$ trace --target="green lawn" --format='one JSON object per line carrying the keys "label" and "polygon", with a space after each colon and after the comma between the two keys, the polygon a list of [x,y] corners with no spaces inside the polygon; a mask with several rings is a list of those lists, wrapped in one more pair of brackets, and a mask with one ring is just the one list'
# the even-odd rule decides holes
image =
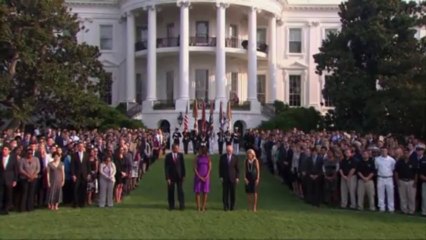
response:
{"label": "green lawn", "polygon": [[247,212],[246,198],[242,183],[238,187],[236,212],[222,212],[221,189],[217,174],[218,163],[216,156],[213,161],[212,189],[206,214],[195,211],[194,195],[192,191],[193,178],[192,167],[192,156],[187,156],[187,168],[188,176],[185,183],[186,211],[167,211],[166,190],[162,160],[155,164],[143,180],[140,187],[125,199],[124,203],[111,209],[100,209],[96,207],[81,209],[62,208],[57,212],[50,212],[46,210],[40,210],[30,213],[13,213],[8,216],[0,216],[0,239],[29,239],[33,238],[40,239],[78,238],[83,239],[130,239],[151,238],[198,239],[202,238],[217,239],[262,239],[269,238],[280,239],[287,238],[320,239],[426,239],[426,218],[405,216],[398,214],[374,213],[322,208],[316,208],[306,205],[296,198],[272,176],[265,172],[261,177],[259,210],[257,213]]}

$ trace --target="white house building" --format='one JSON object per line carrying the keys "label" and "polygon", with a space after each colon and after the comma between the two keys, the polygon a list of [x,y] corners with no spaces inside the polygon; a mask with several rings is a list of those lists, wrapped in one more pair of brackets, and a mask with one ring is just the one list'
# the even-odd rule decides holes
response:
{"label": "white house building", "polygon": [[336,31],[340,28],[338,9],[339,0],[66,0],[72,12],[77,13],[86,30],[79,32],[78,41],[99,46],[102,53],[101,60],[106,70],[111,73],[113,81],[105,100],[114,106],[120,103],[127,103],[134,117],[142,120],[150,128],[179,126],[177,118],[189,108],[190,126],[194,123],[191,106],[194,99],[214,104],[214,125],[218,126],[219,105],[222,101],[224,112],[228,99],[238,97],[233,106],[231,127],[250,128],[255,127],[268,117],[269,104],[278,99],[292,106],[314,107],[323,113],[333,104],[321,95],[326,76],[320,76],[315,73],[316,65],[312,56],[319,52],[319,48],[329,32]]}

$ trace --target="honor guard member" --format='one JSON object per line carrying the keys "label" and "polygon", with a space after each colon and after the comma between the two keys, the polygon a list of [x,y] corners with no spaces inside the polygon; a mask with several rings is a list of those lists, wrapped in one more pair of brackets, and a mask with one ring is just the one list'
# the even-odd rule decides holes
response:
{"label": "honor guard member", "polygon": [[404,154],[403,149],[399,148],[396,151],[398,160],[395,166],[395,178],[398,188],[399,197],[400,201],[400,208],[403,213],[408,214],[414,214],[416,205],[416,194],[417,180],[418,166],[417,161],[409,157],[411,153],[407,150]]}
{"label": "honor guard member", "polygon": [[239,149],[240,139],[240,135],[238,131],[238,127],[236,127],[235,130],[232,135],[233,139],[233,147],[235,151],[235,154],[238,155],[239,155]]}
{"label": "honor guard member", "polygon": [[172,136],[173,140],[173,144],[180,145],[180,139],[182,136],[183,135],[179,132],[178,128],[175,128],[175,131]]}
{"label": "honor guard member", "polygon": [[198,139],[199,145],[201,147],[207,147],[207,150],[209,146],[208,141],[209,143],[208,138],[208,137],[206,132],[202,132],[199,137],[199,141]]}
{"label": "honor guard member", "polygon": [[223,144],[225,140],[225,138],[224,133],[222,127],[218,133],[217,132],[218,138],[218,146],[219,154],[222,155],[223,151]]}
{"label": "honor guard member", "polygon": [[229,131],[228,129],[225,133],[225,140],[226,146],[232,145],[232,136],[230,132]]}
{"label": "honor guard member", "polygon": [[193,149],[193,153],[196,154],[198,149],[198,145],[197,142],[198,138],[198,134],[196,129],[191,130],[190,139],[192,143]]}
{"label": "honor guard member", "polygon": [[190,133],[185,129],[183,133],[183,139],[184,153],[187,154],[188,154],[188,149],[189,143],[191,139]]}

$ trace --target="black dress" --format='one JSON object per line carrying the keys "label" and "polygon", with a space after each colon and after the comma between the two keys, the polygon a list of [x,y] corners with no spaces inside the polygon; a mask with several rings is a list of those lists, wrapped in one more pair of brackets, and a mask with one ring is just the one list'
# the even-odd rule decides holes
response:
{"label": "black dress", "polygon": [[123,178],[122,173],[120,172],[125,172],[126,166],[125,167],[125,162],[124,158],[121,158],[117,157],[114,163],[116,167],[116,172],[115,176],[116,184],[125,184],[126,182],[126,178]]}
{"label": "black dress", "polygon": [[248,183],[245,188],[246,189],[246,193],[257,193],[257,185],[256,187],[257,174],[256,161],[254,161],[250,163],[249,160],[246,160],[245,173],[245,177],[248,181]]}

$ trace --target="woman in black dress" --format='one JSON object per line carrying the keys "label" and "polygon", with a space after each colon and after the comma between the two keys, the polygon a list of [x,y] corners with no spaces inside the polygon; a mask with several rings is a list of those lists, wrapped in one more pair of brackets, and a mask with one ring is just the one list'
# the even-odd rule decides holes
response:
{"label": "woman in black dress", "polygon": [[115,197],[116,203],[121,203],[123,190],[123,187],[126,183],[126,179],[127,175],[126,170],[126,164],[124,158],[124,147],[120,147],[119,151],[114,160],[115,160],[114,163],[116,167],[115,182],[116,182],[115,189]]}
{"label": "woman in black dress", "polygon": [[247,152],[247,158],[245,161],[245,184],[246,192],[248,196],[248,208],[255,212],[257,211],[257,200],[258,196],[257,192],[260,179],[260,171],[259,162],[253,149],[249,149]]}

